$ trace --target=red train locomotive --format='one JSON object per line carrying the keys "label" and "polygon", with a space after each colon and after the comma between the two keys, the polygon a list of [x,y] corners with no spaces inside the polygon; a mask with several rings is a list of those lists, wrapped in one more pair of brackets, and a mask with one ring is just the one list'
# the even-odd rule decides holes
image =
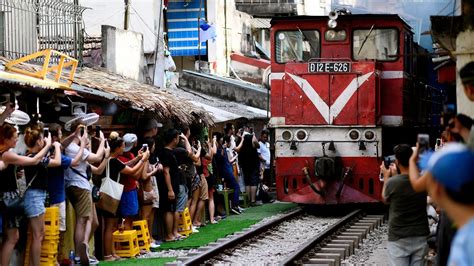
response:
{"label": "red train locomotive", "polygon": [[274,133],[277,196],[278,200],[310,204],[334,204],[379,202],[383,183],[379,179],[379,166],[382,160],[382,154],[388,154],[394,145],[404,137],[413,136],[417,128],[429,124],[434,104],[431,98],[433,88],[419,82],[427,75],[425,70],[427,58],[418,56],[423,50],[413,42],[413,33],[408,25],[397,15],[343,15],[338,12],[326,17],[290,17],[274,18],[271,23],[272,58],[270,79],[271,85],[271,115],[270,126]]}

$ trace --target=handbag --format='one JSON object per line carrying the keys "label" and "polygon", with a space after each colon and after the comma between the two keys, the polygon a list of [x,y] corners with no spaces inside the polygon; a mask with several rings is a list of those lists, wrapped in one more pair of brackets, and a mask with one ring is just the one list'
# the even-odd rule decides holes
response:
{"label": "handbag", "polygon": [[106,170],[106,177],[102,179],[102,183],[100,187],[100,198],[96,205],[99,208],[110,213],[115,215],[117,211],[121,198],[123,191],[123,185],[119,183],[120,181],[120,172],[116,182],[110,178],[110,159],[108,159]]}
{"label": "handbag", "polygon": [[[25,193],[21,194],[17,191],[13,191],[9,196],[5,197],[5,195],[3,196],[2,203],[3,204],[2,209],[10,215],[17,216],[23,215],[24,213],[25,208],[24,203],[24,197]],[[35,179],[37,175],[37,172],[34,177],[32,179],[27,185],[25,191],[26,192],[31,185]],[[15,180],[16,178],[16,168],[15,170]]]}
{"label": "handbag", "polygon": [[[80,172],[76,169],[72,167],[69,168],[75,173],[89,181],[91,179],[92,175],[92,170],[90,165],[88,165],[86,172],[86,176],[85,176]],[[93,202],[98,202],[100,197],[99,192],[99,188],[93,184],[91,193]]]}

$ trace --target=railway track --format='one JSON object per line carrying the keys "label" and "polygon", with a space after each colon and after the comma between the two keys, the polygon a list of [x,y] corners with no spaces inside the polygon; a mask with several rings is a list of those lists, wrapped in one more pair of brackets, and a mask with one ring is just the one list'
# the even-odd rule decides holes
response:
{"label": "railway track", "polygon": [[[235,233],[199,249],[195,252],[189,254],[185,257],[177,258],[178,265],[191,265],[227,263],[248,264],[272,264],[291,265],[313,263],[339,266],[341,261],[351,255],[368,233],[380,225],[383,221],[383,216],[377,216],[363,215],[361,210],[354,211],[341,218],[324,218],[305,215],[303,209],[297,209],[276,219]],[[303,237],[292,234],[282,235],[278,233],[296,226],[296,230],[308,235]],[[281,250],[264,240],[269,238],[285,246],[290,251]],[[308,225],[312,225],[309,231],[304,231]],[[266,250],[263,254],[253,250]],[[168,265],[176,265],[175,262]],[[277,256],[271,254],[276,252]],[[241,260],[243,258],[248,260]]]}

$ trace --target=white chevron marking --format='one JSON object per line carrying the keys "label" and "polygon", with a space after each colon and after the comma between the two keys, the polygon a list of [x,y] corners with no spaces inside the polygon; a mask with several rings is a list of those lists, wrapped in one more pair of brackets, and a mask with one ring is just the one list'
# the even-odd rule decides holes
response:
{"label": "white chevron marking", "polygon": [[354,78],[350,83],[339,96],[330,108],[316,91],[307,80],[292,74],[286,72],[298,85],[301,88],[308,98],[318,110],[328,124],[332,124],[335,118],[339,115],[350,99],[362,84],[366,82],[373,73],[374,72],[370,72],[359,77]]}

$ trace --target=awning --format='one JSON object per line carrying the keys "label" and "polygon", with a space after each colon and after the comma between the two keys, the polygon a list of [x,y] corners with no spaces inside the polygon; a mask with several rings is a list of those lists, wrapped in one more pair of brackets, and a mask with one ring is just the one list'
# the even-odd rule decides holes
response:
{"label": "awning", "polygon": [[230,101],[225,100],[200,93],[181,88],[177,88],[175,89],[168,89],[169,92],[173,94],[186,99],[193,104],[202,108],[208,112],[213,116],[213,120],[217,123],[225,122],[243,118],[250,120],[255,119],[267,119],[271,114],[265,110]]}

